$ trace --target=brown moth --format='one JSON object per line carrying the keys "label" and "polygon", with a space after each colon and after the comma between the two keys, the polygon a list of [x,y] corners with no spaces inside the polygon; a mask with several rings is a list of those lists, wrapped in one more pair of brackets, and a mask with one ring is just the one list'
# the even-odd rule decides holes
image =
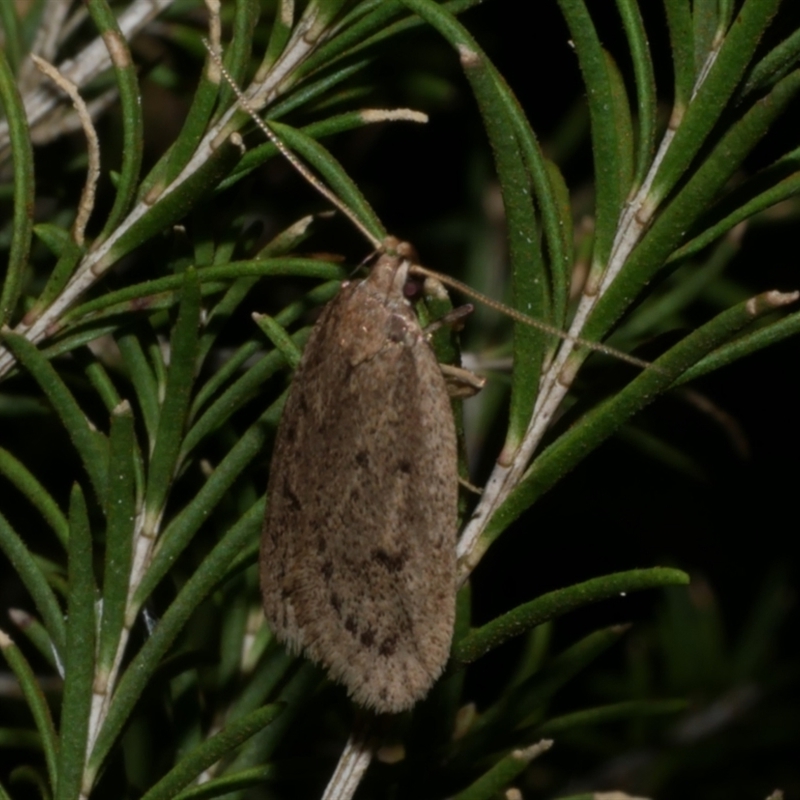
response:
{"label": "brown moth", "polygon": [[[260,554],[260,575],[265,614],[278,640],[326,667],[331,678],[344,684],[355,702],[384,714],[404,711],[423,698],[443,670],[449,654],[455,616],[458,473],[455,430],[448,390],[436,358],[404,293],[413,247],[390,236],[383,244],[384,251],[365,280],[346,283],[323,311],[310,336],[291,387],[274,446]],[[376,244],[361,219],[312,174],[255,113],[209,43],[205,43],[212,58],[250,116],[300,174]],[[433,276],[522,322],[559,337],[645,368],[653,365],[614,349],[576,337],[496,302],[454,280],[414,265],[414,274]]]}
{"label": "brown moth", "polygon": [[291,386],[274,447],[260,555],[260,576],[266,617],[279,640],[327,668],[331,678],[345,685],[354,702],[382,713],[409,709],[428,692],[447,662],[454,624],[456,587],[455,558],[458,480],[455,427],[448,392],[439,364],[404,293],[412,248],[391,238],[366,279],[344,283],[338,295],[326,306],[311,334]]}

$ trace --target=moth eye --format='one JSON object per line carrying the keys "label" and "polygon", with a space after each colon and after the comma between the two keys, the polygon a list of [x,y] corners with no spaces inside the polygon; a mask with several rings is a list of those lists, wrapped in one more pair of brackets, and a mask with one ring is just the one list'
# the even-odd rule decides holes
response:
{"label": "moth eye", "polygon": [[422,297],[423,293],[424,279],[418,276],[410,276],[404,285],[403,290],[403,294],[405,298],[412,302],[417,302]]}

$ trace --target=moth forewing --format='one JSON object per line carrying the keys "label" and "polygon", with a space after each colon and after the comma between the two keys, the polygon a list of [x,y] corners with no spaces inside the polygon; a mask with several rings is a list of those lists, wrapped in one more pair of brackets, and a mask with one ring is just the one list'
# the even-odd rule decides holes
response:
{"label": "moth forewing", "polygon": [[404,293],[409,263],[400,244],[381,256],[366,279],[344,284],[338,296],[326,306],[313,330],[293,381],[276,438],[270,474],[260,564],[265,613],[278,638],[328,668],[332,678],[343,683],[356,702],[380,712],[402,712],[422,698],[442,671],[448,657],[455,615],[455,552],[458,478],[455,427],[447,388],[435,356]]}

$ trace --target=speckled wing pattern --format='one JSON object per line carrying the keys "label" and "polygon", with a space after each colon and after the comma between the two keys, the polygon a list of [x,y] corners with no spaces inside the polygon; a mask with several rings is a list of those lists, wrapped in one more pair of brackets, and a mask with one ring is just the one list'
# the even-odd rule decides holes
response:
{"label": "speckled wing pattern", "polygon": [[276,438],[269,481],[260,559],[260,574],[266,618],[279,639],[327,668],[331,678],[344,684],[355,702],[380,712],[397,712],[411,707],[424,696],[443,669],[449,653],[455,614],[455,548],[458,480],[455,430],[448,392],[435,356],[403,292],[409,262],[399,255],[381,255],[367,279],[346,284],[323,311],[309,339],[292,384]]}

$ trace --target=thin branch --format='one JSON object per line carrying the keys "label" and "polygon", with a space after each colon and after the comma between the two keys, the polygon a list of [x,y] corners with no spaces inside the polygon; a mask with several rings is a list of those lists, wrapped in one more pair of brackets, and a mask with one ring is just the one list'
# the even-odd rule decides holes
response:
{"label": "thin branch", "polygon": [[39,56],[31,54],[31,58],[38,68],[66,93],[71,99],[87,140],[87,152],[88,158],[87,177],[82,192],[75,220],[73,224],[73,239],[79,245],[83,245],[85,238],[85,229],[94,206],[97,185],[100,175],[100,151],[99,140],[88,107],[72,82],[62,76],[54,66]]}
{"label": "thin branch", "polygon": [[[70,9],[70,0],[48,0],[41,12],[40,22],[30,51],[31,56],[37,55],[50,63],[54,61],[61,37],[64,20]],[[40,78],[34,67],[34,60],[25,60],[21,66],[19,77],[19,91],[24,96],[38,85]]]}
{"label": "thin branch", "polygon": [[[98,36],[73,58],[65,60],[58,65],[58,71],[66,79],[81,89],[110,66],[111,62],[107,47],[102,37]],[[155,17],[175,2],[175,0],[135,0],[119,15],[118,22],[125,39],[129,40]],[[61,101],[60,97],[47,86],[40,85],[23,98],[29,125],[32,129],[45,119]],[[0,161],[5,160],[9,152],[9,137],[8,124],[4,119],[0,124]]]}
{"label": "thin branch", "polygon": [[350,800],[353,796],[363,777],[375,753],[375,743],[369,740],[369,723],[360,728],[356,723],[341,755],[336,768],[322,796],[322,800]]}
{"label": "thin branch", "polygon": [[[658,208],[651,195],[652,186],[659,168],[674,139],[677,122],[671,119],[671,125],[665,133],[646,177],[635,196],[627,205],[621,214],[608,262],[600,277],[599,284],[586,285],[567,334],[549,366],[542,376],[534,410],[522,441],[513,453],[502,452],[485,487],[481,500],[458,542],[459,581],[463,582],[479,562],[486,548],[481,543],[481,536],[492,517],[518,483],[572,385],[576,373],[566,367],[581,338],[582,331],[593,309],[612,284],[647,229]],[[693,92],[699,90],[699,80]]]}

